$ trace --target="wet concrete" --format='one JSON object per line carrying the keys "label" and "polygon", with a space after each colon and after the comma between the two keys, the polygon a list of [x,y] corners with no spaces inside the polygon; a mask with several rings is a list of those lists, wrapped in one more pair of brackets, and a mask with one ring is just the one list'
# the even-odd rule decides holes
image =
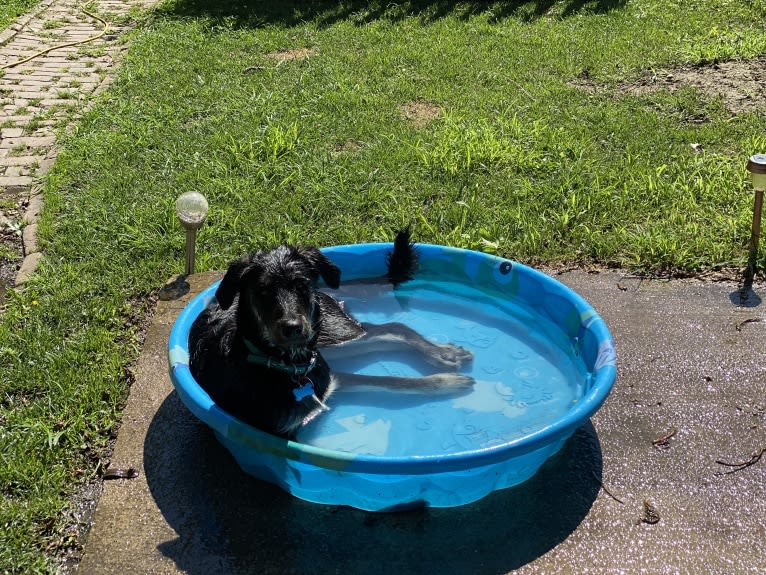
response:
{"label": "wet concrete", "polygon": [[[759,287],[742,297],[734,284],[627,279],[617,273],[570,272],[556,277],[588,299],[608,322],[616,341],[620,370],[618,382],[603,408],[531,480],[464,507],[391,514],[377,514],[307,503],[243,474],[207,428],[196,421],[177,399],[167,375],[165,347],[172,321],[189,298],[216,278],[211,273],[190,277],[190,292],[177,300],[160,302],[141,357],[111,465],[140,469],[139,478],[106,482],[79,571],[86,575],[117,572],[214,574],[265,573],[525,573],[766,573],[766,458],[735,473],[715,461],[744,462],[766,445],[766,325]],[[666,448],[652,443],[670,434]]]}

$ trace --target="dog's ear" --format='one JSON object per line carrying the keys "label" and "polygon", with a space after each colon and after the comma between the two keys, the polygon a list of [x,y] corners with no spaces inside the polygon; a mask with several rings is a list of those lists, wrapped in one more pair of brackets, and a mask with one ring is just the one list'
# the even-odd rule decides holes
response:
{"label": "dog's ear", "polygon": [[231,263],[218,288],[215,295],[221,309],[228,309],[232,304],[236,295],[240,289],[240,284],[242,277],[251,265],[250,258],[244,258]]}
{"label": "dog's ear", "polygon": [[335,289],[339,288],[341,272],[339,268],[332,262],[318,249],[314,247],[298,247],[297,251],[299,255],[309,262],[312,267],[316,270],[324,281],[330,288]]}

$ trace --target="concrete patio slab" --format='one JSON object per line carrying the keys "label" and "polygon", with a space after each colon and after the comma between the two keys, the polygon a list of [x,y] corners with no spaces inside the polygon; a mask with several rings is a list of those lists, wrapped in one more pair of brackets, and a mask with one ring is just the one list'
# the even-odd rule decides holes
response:
{"label": "concrete patio slab", "polygon": [[[575,271],[556,276],[590,301],[610,326],[618,348],[619,380],[603,408],[529,481],[464,507],[376,515],[348,508],[310,504],[243,474],[207,428],[195,420],[176,397],[167,374],[166,340],[173,321],[190,297],[216,278],[212,273],[190,277],[191,292],[177,300],[160,302],[143,350],[111,465],[139,469],[140,477],[106,482],[79,569],[81,575],[124,573],[242,574],[247,573],[431,573],[450,574],[545,573],[766,573],[766,458],[735,473],[718,462],[746,461],[766,446],[766,330],[760,289],[743,295],[734,284],[691,281],[643,281],[614,272],[590,273]],[[670,434],[665,447],[654,444]]]}

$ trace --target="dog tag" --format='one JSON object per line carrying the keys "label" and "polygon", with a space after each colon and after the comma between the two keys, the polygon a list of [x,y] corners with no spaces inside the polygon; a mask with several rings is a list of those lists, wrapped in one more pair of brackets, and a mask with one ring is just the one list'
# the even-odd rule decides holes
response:
{"label": "dog tag", "polygon": [[294,395],[297,401],[299,402],[307,398],[311,398],[322,411],[328,411],[331,409],[318,398],[314,390],[313,383],[307,376],[302,376],[299,381],[302,385],[293,390]]}
{"label": "dog tag", "polygon": [[295,394],[296,401],[301,401],[306,398],[314,395],[314,390],[313,383],[310,379],[306,377],[302,377],[300,380],[301,385],[293,390],[294,396]]}

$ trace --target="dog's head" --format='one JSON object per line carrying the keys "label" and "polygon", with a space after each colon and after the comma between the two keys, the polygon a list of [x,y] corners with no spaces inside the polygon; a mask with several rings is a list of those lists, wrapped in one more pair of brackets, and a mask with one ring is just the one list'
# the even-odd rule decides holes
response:
{"label": "dog's head", "polygon": [[302,354],[315,344],[320,320],[320,311],[315,293],[320,276],[330,288],[338,288],[340,279],[340,269],[316,248],[283,246],[267,252],[259,252],[231,264],[216,292],[216,298],[221,309],[228,309],[237,301],[238,330],[255,345],[262,348],[275,348],[287,356],[294,357]]}

